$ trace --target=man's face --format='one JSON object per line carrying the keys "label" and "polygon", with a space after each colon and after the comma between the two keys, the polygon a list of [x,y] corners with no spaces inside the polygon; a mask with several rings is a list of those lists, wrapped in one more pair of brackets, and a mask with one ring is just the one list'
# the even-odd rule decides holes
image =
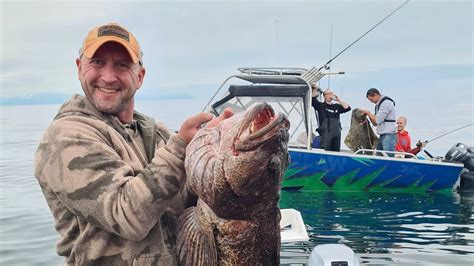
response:
{"label": "man's face", "polygon": [[397,119],[397,127],[398,131],[403,131],[405,129],[406,125],[406,120],[402,118],[398,118],[400,119]]}
{"label": "man's face", "polygon": [[335,95],[334,94],[331,90],[327,89],[329,90],[325,90],[324,93],[324,98],[326,102],[330,102],[334,99],[331,98]]}
{"label": "man's face", "polygon": [[381,96],[376,94],[372,96],[370,95],[367,97],[369,101],[375,104],[379,101]]}
{"label": "man's face", "polygon": [[96,52],[92,58],[87,58],[77,59],[76,62],[78,69],[78,76],[86,96],[94,105],[99,111],[115,115],[125,111],[133,111],[134,105],[133,98],[135,93],[141,86],[144,78],[145,70],[138,64],[133,63],[126,49],[118,43],[108,42],[101,46]]}

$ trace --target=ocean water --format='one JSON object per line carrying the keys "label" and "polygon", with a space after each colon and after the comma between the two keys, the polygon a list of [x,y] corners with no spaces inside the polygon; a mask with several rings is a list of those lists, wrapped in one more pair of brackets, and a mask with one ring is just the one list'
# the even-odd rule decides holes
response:
{"label": "ocean water", "polygon": [[371,265],[474,265],[474,193],[454,193],[450,195],[428,194],[390,193],[296,193],[282,192],[280,208],[294,208],[300,211],[307,227],[310,238],[310,242],[284,245],[282,259],[284,263],[305,262],[313,247],[322,244],[343,244],[351,248],[359,258],[361,263]]}
{"label": "ocean water", "polygon": [[[282,264],[304,264],[307,260],[312,248],[316,245],[328,243],[342,243],[353,249],[362,263],[370,265],[474,265],[474,193],[434,194],[318,193],[294,193],[282,192],[281,207],[298,209],[301,213],[310,235],[310,241],[283,245],[282,250]],[[64,260],[56,255],[55,246],[58,236],[54,229],[52,217],[33,174],[33,159],[35,150],[43,132],[56,113],[60,105],[48,106],[19,106],[1,107],[0,118],[1,131],[0,142],[0,265],[59,265]],[[201,108],[191,101],[169,102],[148,103],[141,105],[139,110],[156,117],[174,129],[178,128],[181,120]],[[183,107],[178,115],[174,110],[176,106]],[[448,149],[452,144],[446,143]]]}

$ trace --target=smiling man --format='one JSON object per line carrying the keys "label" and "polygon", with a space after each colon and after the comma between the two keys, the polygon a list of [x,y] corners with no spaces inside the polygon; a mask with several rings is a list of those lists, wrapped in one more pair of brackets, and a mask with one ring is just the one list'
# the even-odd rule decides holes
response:
{"label": "smiling man", "polygon": [[209,113],[201,113],[185,120],[177,134],[172,134],[165,126],[134,110],[134,95],[141,86],[146,72],[143,64],[141,48],[133,35],[121,25],[113,23],[95,27],[87,35],[76,61],[78,76],[85,96],[76,95],[63,105],[45,133],[35,155],[35,175],[53,215],[56,229],[61,236],[57,244],[57,253],[66,258],[65,265],[177,265],[175,241],[175,221],[191,199],[183,187],[186,179],[184,168],[185,148],[201,125],[207,122],[209,127],[232,115],[228,110],[221,117],[213,118]]}

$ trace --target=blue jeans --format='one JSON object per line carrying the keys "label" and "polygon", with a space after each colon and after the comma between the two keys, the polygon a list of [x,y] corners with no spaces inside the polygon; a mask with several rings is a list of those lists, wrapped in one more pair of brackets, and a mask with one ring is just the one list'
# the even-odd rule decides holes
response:
{"label": "blue jeans", "polygon": [[[380,135],[379,141],[377,146],[377,150],[394,151],[395,151],[396,141],[396,133],[392,133],[394,134],[384,134]],[[393,154],[389,154],[390,157],[392,157],[395,155]]]}

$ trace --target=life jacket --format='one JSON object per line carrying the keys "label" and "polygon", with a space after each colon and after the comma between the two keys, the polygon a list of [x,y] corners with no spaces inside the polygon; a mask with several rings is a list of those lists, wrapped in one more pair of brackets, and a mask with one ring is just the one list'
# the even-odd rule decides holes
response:
{"label": "life jacket", "polygon": [[[379,109],[379,108],[384,101],[387,100],[391,101],[394,105],[395,107],[395,101],[389,97],[385,96],[379,101],[381,102],[377,105],[375,105],[375,115],[376,115]],[[396,120],[389,119],[385,119],[384,122],[396,122]]]}

